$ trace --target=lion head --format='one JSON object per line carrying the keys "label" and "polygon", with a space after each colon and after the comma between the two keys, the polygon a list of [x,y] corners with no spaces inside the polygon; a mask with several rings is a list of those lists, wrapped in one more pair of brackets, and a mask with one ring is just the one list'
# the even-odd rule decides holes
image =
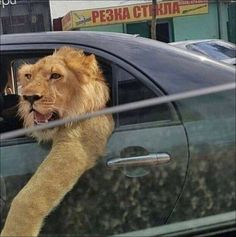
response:
{"label": "lion head", "polygon": [[[51,55],[41,59],[34,64],[26,64],[21,67],[18,72],[19,81],[22,87],[22,96],[19,108],[19,114],[23,119],[25,128],[40,124],[44,124],[54,120],[83,114],[104,108],[109,98],[109,91],[104,79],[102,72],[99,67],[94,55],[85,55],[82,50],[80,50],[68,47],[62,47]],[[51,140],[59,128],[51,128],[53,129],[44,130],[40,132],[36,132],[32,135],[40,139]]]}

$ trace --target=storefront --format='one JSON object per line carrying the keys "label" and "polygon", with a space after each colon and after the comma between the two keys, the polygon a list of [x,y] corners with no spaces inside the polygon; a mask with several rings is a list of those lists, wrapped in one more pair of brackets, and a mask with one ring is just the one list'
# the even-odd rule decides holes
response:
{"label": "storefront", "polygon": [[[230,1],[221,0],[217,1],[201,0],[161,0],[163,1],[158,1],[156,10],[157,16],[157,39],[161,41],[168,42],[192,39],[219,38],[228,40],[229,30],[230,30],[228,12]],[[80,30],[121,32],[133,34],[138,34],[144,37],[150,38],[150,34],[152,13],[152,6],[151,2],[132,5],[112,7],[100,9],[96,9],[72,11],[65,15],[62,19],[62,26],[63,30]]]}
{"label": "storefront", "polygon": [[0,0],[0,34],[19,33],[33,32],[46,31],[51,31],[51,22],[50,11],[49,0],[40,1],[38,0]]}

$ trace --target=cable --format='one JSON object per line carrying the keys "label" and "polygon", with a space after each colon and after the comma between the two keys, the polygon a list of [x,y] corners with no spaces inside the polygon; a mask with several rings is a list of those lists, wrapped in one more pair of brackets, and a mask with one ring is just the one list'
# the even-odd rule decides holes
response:
{"label": "cable", "polygon": [[33,132],[51,128],[64,125],[64,124],[76,122],[87,119],[103,115],[110,114],[118,113],[141,108],[148,107],[169,102],[174,101],[181,100],[189,98],[201,96],[224,91],[236,89],[236,83],[227,83],[227,84],[210,87],[202,89],[199,89],[181,93],[154,98],[136,102],[129,103],[108,108],[90,113],[85,114],[63,119],[50,122],[46,124],[34,126],[29,128],[25,128],[17,130],[4,133],[0,135],[0,141],[32,133]]}

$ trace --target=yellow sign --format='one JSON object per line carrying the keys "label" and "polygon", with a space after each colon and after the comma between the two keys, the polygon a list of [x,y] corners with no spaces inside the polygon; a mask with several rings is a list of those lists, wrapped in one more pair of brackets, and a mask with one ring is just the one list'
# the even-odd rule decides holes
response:
{"label": "yellow sign", "polygon": [[62,19],[62,26],[63,30],[69,30],[73,29],[73,16],[72,12],[70,12],[66,14]]}
{"label": "yellow sign", "polygon": [[[128,6],[113,7],[100,9],[80,10],[76,11],[72,11],[65,15],[62,20],[62,24],[63,30],[69,30],[78,29],[84,27],[96,26],[113,24],[133,22],[143,21],[150,20],[152,17],[153,8],[151,3],[142,3],[144,4],[126,5]],[[165,18],[190,15],[203,14],[208,13],[208,0],[175,0],[171,1],[162,1],[157,3],[156,10],[157,18]]]}

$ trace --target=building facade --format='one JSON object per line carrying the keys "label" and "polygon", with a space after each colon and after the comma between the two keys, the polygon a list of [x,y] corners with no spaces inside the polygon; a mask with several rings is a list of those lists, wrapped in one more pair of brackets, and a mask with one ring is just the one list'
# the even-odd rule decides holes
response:
{"label": "building facade", "polygon": [[[157,39],[161,41],[168,42],[195,39],[200,39],[217,38],[235,42],[235,1],[229,0],[218,0],[214,1],[206,0],[164,0],[158,1],[156,10],[157,16]],[[113,7],[100,9],[96,9],[73,11],[70,12],[62,18],[62,26],[63,30],[100,31],[121,32],[132,34],[138,34],[144,37],[151,38],[151,32],[152,4],[150,3],[145,3],[119,7]]]}
{"label": "building facade", "polygon": [[49,0],[0,0],[0,34],[19,33],[34,32],[47,31],[51,31],[51,16],[50,11]]}

